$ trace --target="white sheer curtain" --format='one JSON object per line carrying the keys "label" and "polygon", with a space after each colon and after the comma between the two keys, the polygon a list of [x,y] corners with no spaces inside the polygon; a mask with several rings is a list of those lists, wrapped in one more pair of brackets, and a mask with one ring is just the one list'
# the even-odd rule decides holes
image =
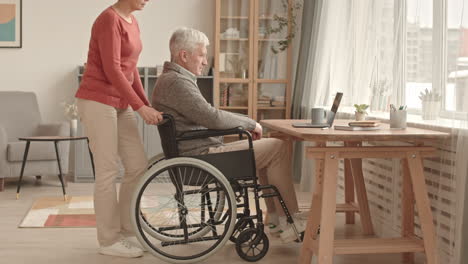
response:
{"label": "white sheer curtain", "polygon": [[[401,1],[385,0],[316,0],[319,16],[314,21],[311,39],[301,39],[310,45],[308,74],[304,79],[305,87],[300,108],[306,113],[302,117],[309,117],[307,109],[316,106],[330,105],[335,93],[339,91],[344,93],[341,110],[347,112],[354,103],[366,103],[371,105],[371,116],[387,119],[388,104],[409,105],[409,125],[450,132],[453,136],[444,142],[431,144],[439,150],[439,158],[425,160],[425,174],[435,221],[438,240],[440,263],[455,264],[467,262],[461,258],[463,251],[460,245],[468,245],[463,234],[468,232],[468,227],[463,224],[463,215],[468,207],[463,201],[468,197],[466,193],[468,162],[468,42],[468,0],[405,0]],[[372,160],[365,163],[366,185],[370,188],[385,184],[385,189],[378,195],[368,194],[373,217],[373,223],[377,232],[388,234],[398,234],[400,229],[400,217],[399,206],[401,175],[398,160]],[[421,102],[417,95],[426,88],[440,94],[444,97],[440,113],[435,120],[421,120]],[[311,175],[313,171],[313,162],[302,160],[302,175]],[[301,187],[308,189],[312,186],[311,177],[301,177]],[[416,217],[416,234],[420,236],[419,223]]]}

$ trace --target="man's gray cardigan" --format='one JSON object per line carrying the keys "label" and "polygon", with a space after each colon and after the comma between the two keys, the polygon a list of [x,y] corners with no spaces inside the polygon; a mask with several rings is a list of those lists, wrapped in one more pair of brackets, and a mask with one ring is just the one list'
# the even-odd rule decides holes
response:
{"label": "man's gray cardigan", "polygon": [[[152,94],[152,106],[159,111],[172,115],[175,119],[177,133],[178,135],[183,131],[205,129],[228,129],[237,127],[241,127],[249,131],[254,129],[256,125],[255,121],[247,117],[217,109],[209,104],[202,95],[196,83],[196,76],[178,64],[171,62],[165,62],[163,73],[159,76]],[[222,139],[217,137],[212,137],[205,139],[199,139],[188,141],[183,141],[179,143],[179,150],[181,154],[188,155],[196,155],[202,153],[206,153],[210,147],[222,145]]]}

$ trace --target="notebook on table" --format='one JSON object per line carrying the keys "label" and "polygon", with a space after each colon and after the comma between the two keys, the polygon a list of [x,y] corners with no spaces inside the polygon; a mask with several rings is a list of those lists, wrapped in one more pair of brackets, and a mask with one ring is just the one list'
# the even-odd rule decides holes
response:
{"label": "notebook on table", "polygon": [[348,123],[349,126],[362,127],[376,127],[380,125],[380,121],[378,120],[366,120],[364,121],[352,121]]}
{"label": "notebook on table", "polygon": [[378,126],[351,126],[335,125],[334,128],[335,130],[339,130],[356,131],[368,131],[378,130],[382,129]]}

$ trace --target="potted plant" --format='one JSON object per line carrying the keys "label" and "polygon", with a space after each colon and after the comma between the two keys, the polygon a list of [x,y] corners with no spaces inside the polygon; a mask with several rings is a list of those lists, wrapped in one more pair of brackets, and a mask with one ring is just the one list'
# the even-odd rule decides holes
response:
{"label": "potted plant", "polygon": [[286,35],[284,39],[281,39],[277,41],[276,45],[274,44],[270,47],[273,53],[276,54],[285,51],[291,43],[295,36],[297,28],[297,24],[296,20],[297,16],[297,12],[301,11],[303,4],[303,0],[293,0],[290,6],[288,0],[282,0],[282,6],[285,13],[280,15],[274,13],[272,21],[275,23],[270,24],[265,27],[260,27],[260,32],[261,36],[266,37],[286,31]]}
{"label": "potted plant", "polygon": [[365,116],[367,113],[366,109],[368,109],[369,105],[365,104],[354,104],[355,110],[355,117],[356,121],[360,121],[365,120]]}
{"label": "potted plant", "polygon": [[437,118],[440,111],[440,107],[442,96],[438,93],[434,91],[426,89],[420,93],[419,98],[421,99],[422,105],[422,119],[425,120],[434,120]]}

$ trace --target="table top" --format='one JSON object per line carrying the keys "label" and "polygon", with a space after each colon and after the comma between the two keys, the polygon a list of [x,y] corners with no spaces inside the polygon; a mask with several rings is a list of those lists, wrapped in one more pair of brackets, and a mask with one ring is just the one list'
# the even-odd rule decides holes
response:
{"label": "table top", "polygon": [[[273,119],[271,120],[261,120],[260,123],[263,127],[267,128],[307,141],[415,141],[417,142],[431,140],[440,140],[449,137],[449,133],[409,127],[405,129],[390,129],[388,124],[384,123],[380,124],[381,130],[365,131],[356,131],[336,130],[333,128],[326,129],[316,128],[296,128],[292,126],[293,123],[310,122],[310,120],[303,120],[283,119],[279,120]],[[335,120],[334,125],[348,125],[349,122],[354,120]]]}
{"label": "table top", "polygon": [[62,136],[34,136],[32,137],[22,137],[18,138],[19,140],[28,141],[64,141],[83,140],[88,138],[86,137],[80,137]]}

